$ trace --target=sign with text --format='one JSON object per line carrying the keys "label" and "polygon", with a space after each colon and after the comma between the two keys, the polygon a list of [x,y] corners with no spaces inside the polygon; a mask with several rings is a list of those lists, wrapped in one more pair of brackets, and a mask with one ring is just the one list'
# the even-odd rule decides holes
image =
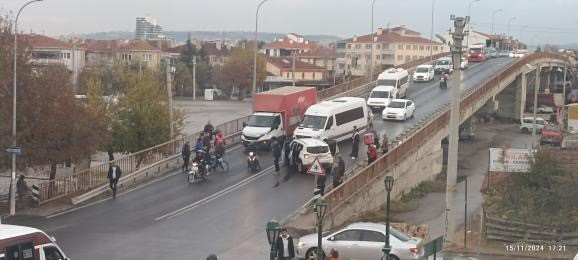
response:
{"label": "sign with text", "polygon": [[528,172],[530,168],[530,162],[534,151],[527,149],[510,149],[494,148],[490,148],[490,162],[489,171],[494,172]]}

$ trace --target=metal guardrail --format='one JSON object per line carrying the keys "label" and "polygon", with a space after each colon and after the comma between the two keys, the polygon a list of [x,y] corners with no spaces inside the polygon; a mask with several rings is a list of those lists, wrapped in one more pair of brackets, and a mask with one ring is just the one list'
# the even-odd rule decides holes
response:
{"label": "metal guardrail", "polygon": [[[109,164],[105,163],[72,175],[58,178],[39,184],[39,203],[41,204],[76,193],[89,190],[102,185],[106,183]],[[180,149],[186,140],[195,144],[196,137],[201,133],[199,132],[177,139],[119,158],[113,161],[122,169],[123,174],[128,174],[180,153]],[[323,100],[334,96],[351,95],[359,95],[369,92],[374,85],[374,82],[369,82],[369,77],[366,76],[350,81],[317,92],[318,100]],[[247,122],[249,116],[245,116],[214,127],[220,129],[227,136],[227,140],[229,144],[238,142],[242,127],[243,122]],[[430,61],[430,56],[396,66],[400,68],[408,69]],[[433,56],[433,60],[447,55],[450,53],[441,53]],[[380,72],[378,70],[374,76],[375,79]]]}
{"label": "metal guardrail", "polygon": [[[324,197],[328,203],[328,214],[332,214],[337,209],[347,201],[355,196],[369,184],[375,182],[377,178],[383,177],[391,169],[402,159],[418,148],[430,138],[439,131],[448,126],[450,117],[449,104],[446,104],[441,107],[427,116],[416,125],[395,138],[390,146],[389,152],[383,155],[370,165],[363,169],[336,188],[328,192]],[[526,64],[541,59],[556,59],[568,61],[561,56],[545,53],[536,53],[525,57],[510,65],[496,76],[482,83],[477,87],[472,88],[462,94],[462,99],[460,105],[462,113],[461,117],[464,117],[463,111],[477,102],[487,94],[499,87],[500,80],[506,76],[514,73]],[[400,192],[394,188],[394,195]]]}
{"label": "metal guardrail", "polygon": [[[38,200],[40,204],[72,194],[83,191],[89,190],[107,183],[107,176],[109,164],[105,163],[72,175],[58,178],[45,182],[39,184]],[[135,171],[146,167],[169,157],[180,154],[180,150],[183,144],[188,141],[192,144],[194,144],[201,131],[192,134],[129,155],[112,161],[116,163],[122,170],[124,175],[129,174]],[[249,116],[246,116],[215,126],[215,129],[220,129],[225,136],[227,143],[232,143],[237,142],[239,134],[243,127],[243,122],[247,122]]]}

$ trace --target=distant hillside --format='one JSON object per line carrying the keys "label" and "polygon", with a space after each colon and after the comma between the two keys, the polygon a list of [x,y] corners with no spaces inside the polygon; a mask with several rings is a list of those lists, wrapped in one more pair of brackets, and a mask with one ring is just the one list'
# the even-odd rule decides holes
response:
{"label": "distant hillside", "polygon": [[560,45],[561,48],[568,49],[578,49],[578,43],[571,43],[569,44],[564,44]]}
{"label": "distant hillside", "polygon": [[[190,32],[192,38],[203,40],[224,40],[234,42],[241,40],[254,38],[254,32],[246,31],[225,31],[221,32],[213,31],[192,31],[188,32],[184,31],[166,31],[167,35],[176,39],[177,43],[185,42]],[[104,32],[85,34],[78,35],[78,37],[85,39],[111,40],[116,39],[134,39],[134,32],[118,31],[113,31],[111,32]],[[330,35],[303,35],[306,40],[317,41],[325,44],[341,40],[341,38]],[[285,33],[273,33],[263,32],[259,34],[259,40],[270,42],[277,38],[281,38],[285,36]]]}

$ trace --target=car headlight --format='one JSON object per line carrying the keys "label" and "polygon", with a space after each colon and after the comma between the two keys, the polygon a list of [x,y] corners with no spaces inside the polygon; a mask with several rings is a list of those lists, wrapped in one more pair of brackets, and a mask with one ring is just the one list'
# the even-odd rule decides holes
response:
{"label": "car headlight", "polygon": [[308,160],[310,157],[310,155],[309,154],[305,154],[304,157],[304,159]]}

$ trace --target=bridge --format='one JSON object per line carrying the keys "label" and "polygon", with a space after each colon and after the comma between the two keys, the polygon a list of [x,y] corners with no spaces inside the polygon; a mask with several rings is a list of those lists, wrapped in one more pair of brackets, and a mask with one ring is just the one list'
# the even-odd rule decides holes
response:
{"label": "bridge", "polygon": [[[260,155],[264,170],[256,174],[249,174],[245,169],[245,155],[238,145],[229,147],[227,158],[232,170],[226,174],[212,174],[207,182],[189,185],[184,175],[176,170],[146,185],[121,194],[114,200],[105,200],[45,218],[19,218],[19,224],[33,225],[44,229],[54,235],[72,258],[83,259],[96,254],[105,259],[203,258],[208,251],[223,254],[239,254],[241,248],[254,251],[265,247],[264,224],[273,217],[283,219],[311,199],[314,184],[311,176],[296,174],[284,168],[279,176],[273,175],[271,154],[265,153]],[[327,227],[337,226],[350,216],[380,206],[384,197],[384,189],[381,180],[385,175],[393,175],[396,179],[394,197],[441,172],[443,154],[440,141],[447,135],[449,91],[438,89],[437,82],[425,83],[411,82],[408,97],[417,103],[415,118],[404,122],[383,122],[377,119],[374,126],[378,132],[385,133],[393,140],[391,150],[371,165],[353,173],[343,184],[327,193],[325,197],[329,203]],[[500,101],[502,90],[510,88],[522,89],[531,73],[526,65],[531,63],[533,67],[561,67],[569,62],[563,57],[539,52],[520,59],[494,59],[472,65],[464,73],[464,80],[462,85],[461,118],[464,122],[482,108],[496,108],[487,102]],[[183,141],[176,141],[153,148],[155,158],[142,157],[118,162],[136,173],[146,167],[157,168],[178,157],[175,153]],[[323,98],[348,91],[362,96],[373,86],[367,80],[334,93],[319,95]],[[60,181],[70,184],[69,190],[77,189],[82,182],[99,182],[98,171],[92,171],[88,177],[78,177]],[[244,118],[221,126],[232,140],[241,128]],[[350,141],[340,142],[340,149],[346,154],[351,148]],[[502,100],[497,106],[498,110],[507,108]],[[346,166],[357,164],[346,158]],[[241,255],[237,259],[250,259]],[[82,242],[78,238],[78,234],[82,234]]]}

